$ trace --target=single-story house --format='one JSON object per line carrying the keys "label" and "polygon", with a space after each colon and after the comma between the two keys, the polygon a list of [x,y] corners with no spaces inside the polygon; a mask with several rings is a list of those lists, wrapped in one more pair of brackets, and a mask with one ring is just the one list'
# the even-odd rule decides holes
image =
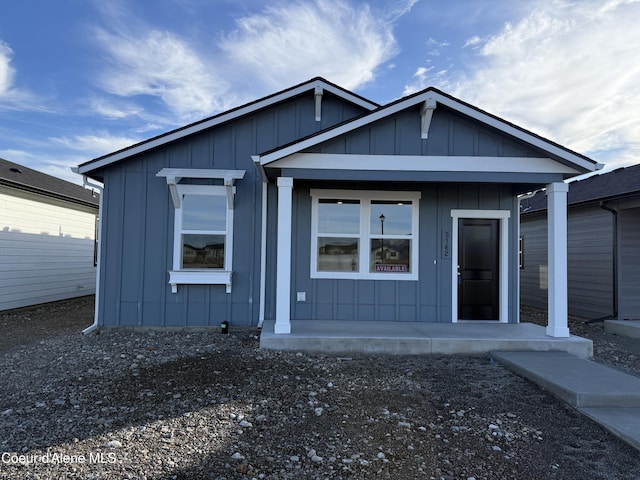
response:
{"label": "single-story house", "polygon": [[[640,165],[635,165],[570,183],[568,198],[568,307],[571,315],[587,319],[640,319],[640,217]],[[547,308],[547,248],[546,244],[547,226],[547,203],[543,192],[539,192],[534,197],[521,200],[521,231],[523,250],[521,270],[521,302],[525,305],[541,308]]]}
{"label": "single-story house", "polygon": [[548,336],[568,337],[566,309],[566,179],[599,169],[599,163],[431,87],[382,106],[318,77],[272,95],[79,165],[76,172],[104,184],[98,311],[95,326],[217,326],[226,319],[232,325],[252,326],[275,320],[275,334],[289,335],[292,321],[467,322],[517,323],[519,319],[518,282],[519,195],[546,186],[550,204],[550,264],[556,266],[550,273]]}
{"label": "single-story house", "polygon": [[97,195],[83,187],[0,158],[0,310],[5,310],[94,294],[96,281],[98,200]]}

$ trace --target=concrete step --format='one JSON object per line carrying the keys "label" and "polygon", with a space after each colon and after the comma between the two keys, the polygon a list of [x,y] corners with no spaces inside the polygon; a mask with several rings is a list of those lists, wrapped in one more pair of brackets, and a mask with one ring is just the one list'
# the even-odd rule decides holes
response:
{"label": "concrete step", "polygon": [[634,338],[640,338],[640,320],[604,320],[604,328],[605,332],[618,335]]}
{"label": "concrete step", "polygon": [[640,408],[640,378],[616,370],[586,359],[577,357],[564,352],[492,352],[493,358],[524,377],[533,381],[573,406],[580,408],[597,407],[631,407]]}
{"label": "concrete step", "polygon": [[580,411],[604,427],[612,433],[636,448],[640,450],[640,408],[592,407],[579,409]]}

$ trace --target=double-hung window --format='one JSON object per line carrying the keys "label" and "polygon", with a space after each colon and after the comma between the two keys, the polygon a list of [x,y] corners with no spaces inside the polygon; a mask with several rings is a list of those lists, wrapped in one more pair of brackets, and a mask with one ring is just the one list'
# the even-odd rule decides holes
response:
{"label": "double-hung window", "polygon": [[312,206],[311,277],[316,278],[387,279],[396,280],[418,280],[418,244],[419,192],[356,191],[348,190],[321,190],[311,189]]}
{"label": "double-hung window", "polygon": [[182,207],[176,210],[176,221],[180,223],[175,232],[179,235],[177,255],[180,259],[179,269],[209,269],[230,270],[229,257],[224,255],[227,250],[228,225],[232,222],[232,209],[227,208],[227,199],[224,187],[212,186],[182,186],[179,190],[182,196]]}
{"label": "double-hung window", "polygon": [[[233,220],[235,188],[233,182],[243,177],[245,172],[232,170],[178,169],[166,169],[159,171],[158,176],[166,177],[175,209],[172,271],[168,271],[173,293],[177,293],[178,284],[219,284],[226,285],[226,291],[230,294],[231,288],[233,249]],[[181,183],[182,179],[195,179],[206,184]]]}

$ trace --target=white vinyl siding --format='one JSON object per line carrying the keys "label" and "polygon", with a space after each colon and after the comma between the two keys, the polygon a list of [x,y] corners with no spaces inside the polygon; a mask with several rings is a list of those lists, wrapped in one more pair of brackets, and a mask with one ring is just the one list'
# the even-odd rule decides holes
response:
{"label": "white vinyl siding", "polygon": [[97,209],[79,206],[66,202],[3,187],[0,191],[0,310],[16,308],[86,295],[95,294],[95,271],[94,260],[95,234]]}

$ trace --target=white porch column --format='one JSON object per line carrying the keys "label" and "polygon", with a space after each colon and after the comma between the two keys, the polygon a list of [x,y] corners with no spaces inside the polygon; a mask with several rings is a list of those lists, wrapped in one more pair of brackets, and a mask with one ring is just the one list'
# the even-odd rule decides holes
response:
{"label": "white porch column", "polygon": [[287,334],[291,333],[290,311],[291,283],[292,207],[292,200],[293,178],[285,177],[277,178],[278,196],[277,241],[277,249],[276,304],[276,314],[274,334]]}
{"label": "white porch column", "polygon": [[567,193],[570,185],[562,182],[547,184],[548,236],[548,323],[546,331],[547,335],[554,337],[569,337],[568,320],[567,254]]}

